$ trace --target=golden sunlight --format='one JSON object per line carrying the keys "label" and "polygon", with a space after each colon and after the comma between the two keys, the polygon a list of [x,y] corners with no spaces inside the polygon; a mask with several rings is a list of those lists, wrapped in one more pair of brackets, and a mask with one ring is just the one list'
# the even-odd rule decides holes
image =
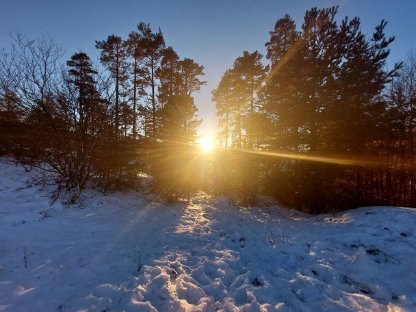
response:
{"label": "golden sunlight", "polygon": [[207,136],[205,135],[198,139],[198,144],[201,151],[201,152],[205,153],[209,153],[213,151],[214,147],[214,144],[213,139],[211,136]]}

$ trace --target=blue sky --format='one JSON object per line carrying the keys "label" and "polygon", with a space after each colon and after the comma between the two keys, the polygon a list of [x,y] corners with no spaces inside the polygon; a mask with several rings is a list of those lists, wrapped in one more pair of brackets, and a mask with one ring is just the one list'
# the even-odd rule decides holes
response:
{"label": "blue sky", "polygon": [[276,20],[288,12],[300,27],[306,9],[313,7],[327,7],[339,4],[339,18],[357,16],[361,18],[363,31],[369,35],[382,18],[388,20],[387,35],[396,35],[396,40],[392,46],[391,64],[398,60],[405,58],[410,50],[416,50],[416,0],[343,0],[292,0],[288,1],[278,0],[213,0],[209,1],[189,0],[154,1],[112,0],[74,0],[70,1],[46,0],[0,0],[0,47],[7,47],[10,42],[9,33],[21,32],[32,39],[49,33],[67,52],[67,57],[80,50],[86,51],[95,60],[98,54],[94,46],[95,40],[103,40],[110,34],[116,34],[125,37],[141,21],[148,23],[156,30],[159,26],[164,34],[167,45],[171,45],[182,57],[190,57],[205,67],[207,85],[195,97],[200,116],[204,119],[201,132],[205,133],[215,128],[215,107],[211,100],[211,90],[215,88],[222,74],[244,50],[265,52],[264,44],[267,40]]}

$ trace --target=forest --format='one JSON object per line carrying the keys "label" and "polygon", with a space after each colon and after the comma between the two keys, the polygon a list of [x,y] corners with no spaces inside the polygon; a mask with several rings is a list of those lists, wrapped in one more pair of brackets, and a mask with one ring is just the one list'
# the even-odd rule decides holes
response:
{"label": "forest", "polygon": [[288,14],[278,19],[269,34],[265,57],[257,51],[244,51],[224,73],[218,85],[212,92],[218,122],[213,151],[203,154],[198,147],[198,127],[201,123],[194,97],[204,84],[204,66],[193,59],[179,56],[172,47],[166,46],[163,33],[142,22],[124,38],[113,34],[94,43],[100,54],[100,62],[95,64],[85,52],[77,51],[67,60],[63,60],[64,52],[54,40],[48,37],[33,41],[18,33],[13,36],[13,44],[0,53],[0,154],[11,156],[20,163],[41,169],[40,182],[56,185],[56,195],[72,189],[77,193],[90,186],[106,192],[139,188],[142,174],[153,176],[152,191],[168,202],[189,199],[193,192],[202,191],[214,195],[225,195],[241,205],[253,205],[265,195],[270,196],[286,206],[315,214],[373,205],[416,206],[416,164],[414,154],[416,150],[416,55],[412,53],[402,62],[391,65],[389,61],[390,47],[395,38],[386,36],[387,21],[381,20],[370,35],[362,32],[359,17],[339,19],[336,7],[323,9],[312,8],[305,13],[302,25],[297,25]]}

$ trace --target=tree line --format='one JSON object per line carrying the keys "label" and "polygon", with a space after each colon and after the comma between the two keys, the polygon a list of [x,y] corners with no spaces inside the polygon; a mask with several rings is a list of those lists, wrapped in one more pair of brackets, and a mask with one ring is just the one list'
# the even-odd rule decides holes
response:
{"label": "tree line", "polygon": [[[204,67],[189,58],[180,58],[172,47],[167,47],[161,30],[154,32],[149,25],[142,22],[125,39],[115,35],[109,35],[106,39],[94,42],[100,56],[100,64],[94,64],[84,51],[75,52],[68,61],[63,60],[64,53],[57,43],[47,37],[37,40],[29,40],[20,34],[14,36],[11,48],[0,50],[0,143],[1,153],[11,155],[20,161],[38,167],[60,187],[82,189],[88,184],[99,186],[105,190],[137,184],[137,172],[142,171],[152,174],[156,181],[165,181],[160,155],[169,146],[186,146],[195,141],[199,122],[193,96],[205,83],[201,78],[204,74]],[[154,184],[163,186],[163,182]]]}
{"label": "tree line", "polygon": [[245,51],[223,75],[212,96],[217,108],[218,126],[217,144],[222,148],[222,155],[215,163],[224,178],[219,191],[249,203],[255,202],[258,194],[272,195],[286,205],[307,211],[317,213],[370,205],[393,205],[416,206],[416,178],[414,152],[416,89],[416,60],[414,55],[410,55],[407,61],[395,64],[388,69],[387,62],[393,37],[384,35],[387,22],[383,20],[376,26],[372,35],[368,36],[361,31],[361,23],[359,17],[337,20],[337,7],[322,9],[314,8],[306,12],[300,30],[289,14],[277,20],[266,44],[266,62],[258,51],[251,52]]}
{"label": "tree line", "polygon": [[85,52],[79,51],[63,62],[63,51],[51,39],[29,40],[19,34],[15,36],[10,49],[0,51],[0,153],[10,155],[22,162],[38,167],[61,188],[80,190],[88,185],[95,185],[105,190],[139,186],[138,172],[145,172],[153,177],[153,190],[172,202],[200,188],[212,194],[224,194],[241,203],[253,204],[264,195],[272,196],[287,206],[316,213],[370,205],[416,206],[416,183],[415,142],[416,56],[411,53],[406,61],[387,67],[390,47],[395,38],[385,35],[386,23],[383,19],[370,36],[362,33],[360,18],[337,19],[337,7],[307,10],[300,29],[288,14],[278,20],[265,45],[267,53],[244,51],[224,73],[212,96],[217,108],[218,127],[215,153],[208,157],[202,157],[194,145],[200,121],[193,96],[203,85],[204,67],[189,58],[180,58],[172,47],[167,47],[161,30],[153,31],[149,24],[141,23],[125,39],[115,35],[94,42],[100,56],[100,64],[94,64]]}

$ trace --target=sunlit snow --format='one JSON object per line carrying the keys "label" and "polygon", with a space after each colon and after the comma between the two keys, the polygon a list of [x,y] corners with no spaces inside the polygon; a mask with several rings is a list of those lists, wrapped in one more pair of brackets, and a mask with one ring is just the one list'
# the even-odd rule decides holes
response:
{"label": "sunlit snow", "polygon": [[416,238],[415,234],[416,210],[401,208],[379,207],[362,208],[345,213],[312,217],[295,211],[280,208],[270,200],[264,199],[264,204],[250,208],[231,206],[226,198],[212,198],[202,193],[195,194],[190,204],[165,205],[148,195],[133,192],[104,195],[94,191],[87,191],[79,204],[65,207],[59,199],[50,207],[50,189],[29,183],[33,174],[3,158],[0,165],[0,311],[243,311],[361,311],[416,310]]}

